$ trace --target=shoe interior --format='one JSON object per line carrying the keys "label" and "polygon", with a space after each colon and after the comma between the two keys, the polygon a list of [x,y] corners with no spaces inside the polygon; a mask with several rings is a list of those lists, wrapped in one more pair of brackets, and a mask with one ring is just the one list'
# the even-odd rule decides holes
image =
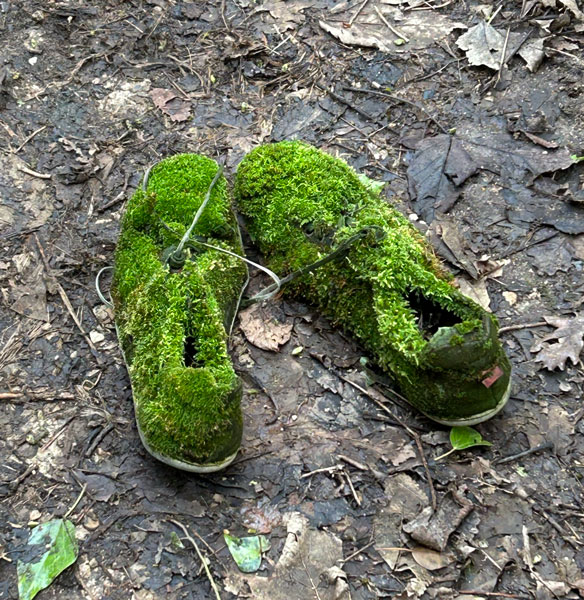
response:
{"label": "shoe interior", "polygon": [[461,322],[460,318],[452,312],[442,307],[431,299],[427,298],[419,290],[412,290],[407,297],[407,302],[414,313],[418,328],[423,335],[424,339],[429,340],[441,327],[451,327]]}

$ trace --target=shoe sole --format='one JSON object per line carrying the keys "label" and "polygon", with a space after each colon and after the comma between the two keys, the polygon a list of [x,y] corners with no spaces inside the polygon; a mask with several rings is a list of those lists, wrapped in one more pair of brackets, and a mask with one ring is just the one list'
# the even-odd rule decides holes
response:
{"label": "shoe sole", "polygon": [[234,453],[219,463],[210,463],[206,464],[190,463],[172,458],[161,454],[152,449],[146,439],[136,418],[136,423],[141,442],[148,453],[159,461],[165,464],[181,470],[196,473],[212,473],[223,469],[230,465],[234,460],[238,453],[239,449]]}
{"label": "shoe sole", "polygon": [[494,408],[470,417],[460,419],[448,420],[439,419],[421,411],[424,415],[433,421],[443,425],[454,427],[472,426],[488,420],[492,418],[502,410],[506,404],[510,396],[512,384],[512,378],[510,378],[508,386],[502,398]]}

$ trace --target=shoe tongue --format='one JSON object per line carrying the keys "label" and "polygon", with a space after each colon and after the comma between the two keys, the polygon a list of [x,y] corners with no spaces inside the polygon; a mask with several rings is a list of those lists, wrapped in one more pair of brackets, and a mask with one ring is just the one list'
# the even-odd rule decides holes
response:
{"label": "shoe tongue", "polygon": [[481,321],[472,322],[468,321],[449,327],[439,328],[429,341],[422,353],[421,364],[431,369],[438,370],[449,369],[459,371],[480,371],[490,368],[496,359],[498,346],[495,326],[489,316],[485,315]]}

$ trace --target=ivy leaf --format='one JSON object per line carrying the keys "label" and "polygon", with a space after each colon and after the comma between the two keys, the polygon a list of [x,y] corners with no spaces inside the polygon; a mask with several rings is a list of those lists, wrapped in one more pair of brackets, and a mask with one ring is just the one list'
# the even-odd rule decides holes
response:
{"label": "ivy leaf", "polygon": [[26,560],[17,561],[18,589],[20,600],[32,600],[38,592],[48,587],[59,574],[76,561],[79,549],[75,534],[75,527],[71,521],[60,519],[55,519],[38,526],[32,530],[27,543],[26,552]]}
{"label": "ivy leaf", "polygon": [[257,571],[261,564],[262,553],[270,549],[270,541],[264,535],[256,536],[252,536],[239,538],[230,534],[226,531],[223,535],[228,548],[239,569],[245,573],[251,573]]}
{"label": "ivy leaf", "polygon": [[476,446],[492,446],[492,443],[483,439],[480,433],[476,430],[467,426],[463,426],[459,427],[452,427],[450,434],[450,440],[452,447],[452,449],[436,458],[433,460],[438,461],[442,459],[456,451]]}
{"label": "ivy leaf", "polygon": [[461,427],[452,427],[450,434],[450,441],[454,450],[460,450],[475,446],[492,446],[492,443],[483,439],[480,433],[471,427],[463,426]]}

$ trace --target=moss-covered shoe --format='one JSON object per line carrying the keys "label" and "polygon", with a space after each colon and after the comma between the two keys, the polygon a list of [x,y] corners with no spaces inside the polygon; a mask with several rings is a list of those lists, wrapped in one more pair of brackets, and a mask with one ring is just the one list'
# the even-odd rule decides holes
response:
{"label": "moss-covered shoe", "polygon": [[217,178],[218,166],[213,160],[197,155],[183,154],[164,160],[153,167],[143,186],[130,199],[122,223],[121,233],[116,252],[112,292],[117,332],[131,380],[138,431],[145,447],[156,458],[175,467],[196,472],[211,472],[227,466],[234,458],[239,448],[242,434],[241,383],[234,371],[227,349],[227,340],[239,299],[247,278],[247,268],[241,260],[198,243],[190,242],[182,252],[182,260],[169,265],[168,258],[187,230],[207,193],[212,188],[209,200],[194,228],[194,238],[242,255],[241,239],[237,223],[231,208],[225,178]]}
{"label": "moss-covered shoe", "polygon": [[257,148],[242,161],[237,172],[235,194],[238,208],[248,219],[249,230],[267,259],[269,267],[278,273],[291,273],[336,252],[336,259],[293,280],[287,289],[320,306],[324,313],[357,337],[374,355],[379,365],[393,376],[412,405],[434,420],[449,425],[470,425],[486,420],[500,411],[509,397],[511,366],[497,338],[497,320],[456,289],[421,236],[402,215],[375,192],[370,181],[357,175],[346,163],[301,142],[282,142]]}

